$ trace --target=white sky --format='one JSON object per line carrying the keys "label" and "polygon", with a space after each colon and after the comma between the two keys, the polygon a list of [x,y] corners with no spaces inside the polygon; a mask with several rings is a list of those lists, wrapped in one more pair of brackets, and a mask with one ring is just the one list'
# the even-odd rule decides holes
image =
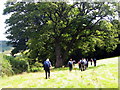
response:
{"label": "white sky", "polygon": [[0,0],[0,40],[9,40],[5,37],[7,36],[4,34],[6,30],[5,28],[6,24],[4,23],[7,18],[9,18],[9,15],[2,15],[3,13],[3,11],[5,7],[4,3],[8,0]]}
{"label": "white sky", "polygon": [[[4,3],[7,3],[5,2],[9,0],[0,0],[0,40],[9,40],[5,37],[7,36],[5,33],[6,29],[5,28],[6,24],[4,23],[6,19],[10,17],[10,15],[3,15],[3,11],[5,7]],[[20,1],[22,0],[18,0],[16,1]],[[10,0],[10,1],[11,1],[12,0]]]}

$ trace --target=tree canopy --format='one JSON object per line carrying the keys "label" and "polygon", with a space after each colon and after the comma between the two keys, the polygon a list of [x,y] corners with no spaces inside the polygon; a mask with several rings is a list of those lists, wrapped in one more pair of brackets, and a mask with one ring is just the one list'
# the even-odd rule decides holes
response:
{"label": "tree canopy", "polygon": [[11,13],[11,17],[4,22],[7,24],[8,28],[6,32],[6,34],[8,34],[7,38],[11,40],[10,42],[14,45],[15,49],[13,50],[13,54],[17,52],[28,50],[27,55],[32,59],[35,61],[39,60],[43,60],[47,58],[51,58],[54,63],[56,67],[61,67],[65,62],[68,58],[68,56],[76,50],[81,49],[82,54],[86,54],[90,52],[95,52],[97,47],[107,49],[105,50],[110,51],[114,50],[119,42],[118,36],[119,34],[119,28],[117,27],[118,23],[112,23],[115,22],[120,22],[114,18],[118,13],[116,4],[115,3],[105,2],[76,2],[72,4],[68,4],[65,2],[40,2],[36,3],[20,2],[12,3],[14,2],[8,2],[5,9],[4,10],[4,15],[9,14]]}

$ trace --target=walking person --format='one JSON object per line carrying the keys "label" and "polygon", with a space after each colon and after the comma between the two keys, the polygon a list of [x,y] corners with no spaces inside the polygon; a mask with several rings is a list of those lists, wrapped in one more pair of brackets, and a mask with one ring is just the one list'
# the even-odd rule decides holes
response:
{"label": "walking person", "polygon": [[90,61],[92,66],[93,59],[91,57]]}
{"label": "walking person", "polygon": [[88,58],[85,60],[87,61],[87,65],[86,65],[88,68]]}
{"label": "walking person", "polygon": [[83,59],[85,58],[83,58],[79,60],[78,64],[79,66],[79,70],[83,71],[83,70],[84,65],[83,67],[84,62]]}
{"label": "walking person", "polygon": [[96,58],[93,59],[94,65],[95,67],[96,65]]}
{"label": "walking person", "polygon": [[81,63],[82,59],[81,58],[78,62],[79,70],[81,70]]}
{"label": "walking person", "polygon": [[76,62],[77,61],[73,60],[73,66],[75,66]]}
{"label": "walking person", "polygon": [[72,71],[73,67],[73,63],[72,58],[68,61],[69,71]]}
{"label": "walking person", "polygon": [[50,78],[50,71],[51,63],[48,58],[45,62],[44,60],[44,66],[43,64],[44,68],[46,77],[47,78],[45,79]]}
{"label": "walking person", "polygon": [[87,66],[87,61],[84,57],[83,61],[84,63],[84,70],[86,70]]}

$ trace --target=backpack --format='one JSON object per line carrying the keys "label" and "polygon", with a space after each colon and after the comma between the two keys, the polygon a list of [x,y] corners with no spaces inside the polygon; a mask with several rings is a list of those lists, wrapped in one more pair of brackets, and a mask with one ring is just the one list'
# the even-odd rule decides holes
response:
{"label": "backpack", "polygon": [[50,62],[49,61],[45,61],[44,63],[44,67],[50,67]]}
{"label": "backpack", "polygon": [[82,60],[79,61],[81,62],[79,63],[84,64],[84,61]]}

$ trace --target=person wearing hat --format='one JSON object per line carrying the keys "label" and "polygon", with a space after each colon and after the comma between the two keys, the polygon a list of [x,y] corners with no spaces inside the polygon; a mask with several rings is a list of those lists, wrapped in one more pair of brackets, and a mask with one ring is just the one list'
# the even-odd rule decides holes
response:
{"label": "person wearing hat", "polygon": [[45,79],[50,78],[50,73],[51,61],[50,63],[49,59],[45,59],[47,60],[43,62],[45,63],[43,64],[45,72],[46,77],[47,78]]}

